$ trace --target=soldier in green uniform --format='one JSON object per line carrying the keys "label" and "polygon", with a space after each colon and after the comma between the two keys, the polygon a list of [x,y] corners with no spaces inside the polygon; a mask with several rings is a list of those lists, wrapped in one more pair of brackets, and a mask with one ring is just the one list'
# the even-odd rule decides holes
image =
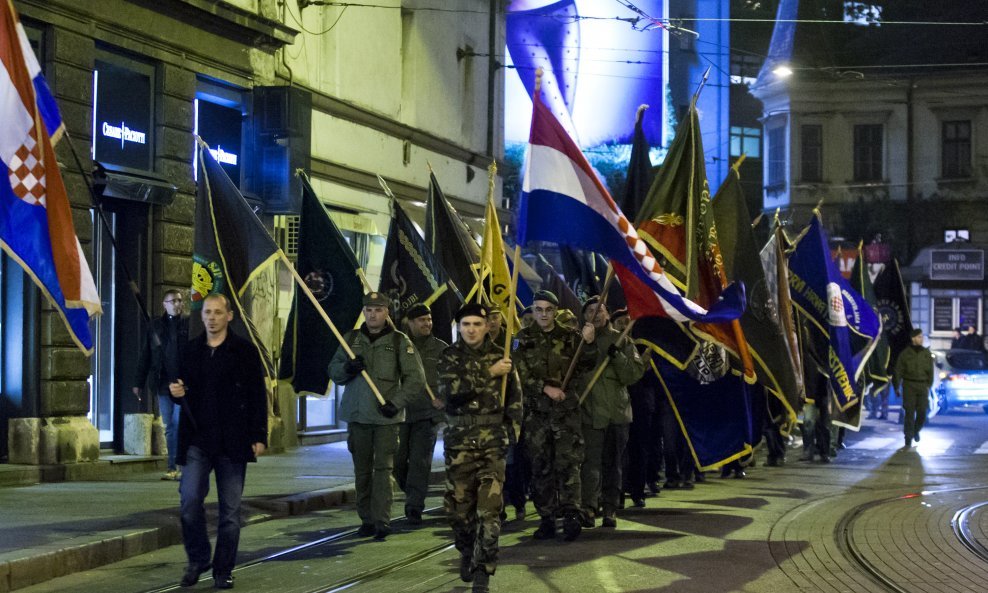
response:
{"label": "soldier in green uniform", "polygon": [[904,431],[905,447],[911,447],[913,441],[920,442],[920,432],[925,422],[928,406],[928,394],[934,380],[934,358],[930,350],[923,346],[923,335],[921,329],[914,329],[911,335],[911,343],[899,355],[894,368],[893,383],[897,391],[902,394],[904,417]]}
{"label": "soldier in green uniform", "polygon": [[[473,581],[473,591],[486,593],[497,562],[506,448],[518,439],[522,417],[522,399],[519,381],[510,359],[504,357],[502,348],[488,339],[487,308],[479,304],[466,304],[456,314],[460,340],[444,350],[438,363],[439,397],[445,402],[448,427],[444,436],[447,488],[443,503],[454,532],[455,544],[461,555],[460,576],[466,582]],[[502,401],[502,383],[507,375],[507,388]]]}
{"label": "soldier in green uniform", "polygon": [[[409,403],[405,411],[405,420],[399,426],[398,448],[395,459],[395,478],[399,486],[406,495],[405,514],[410,524],[415,525],[421,524],[431,470],[433,453],[437,438],[438,424],[443,417],[441,400],[430,398],[426,392],[423,396],[416,398]],[[442,340],[432,335],[433,324],[431,310],[427,305],[419,303],[410,307],[404,316],[409,326],[410,337],[422,363],[426,381],[434,395],[437,390],[437,364],[442,351],[449,345]]]}
{"label": "soldier in green uniform", "polygon": [[[582,501],[583,511],[581,518],[584,527],[593,527],[597,510],[602,509],[602,527],[616,527],[616,511],[619,506],[622,492],[622,457],[629,438],[629,425],[632,420],[632,410],[627,386],[636,383],[644,374],[645,364],[630,339],[624,337],[619,344],[620,333],[610,326],[607,308],[598,297],[592,297],[583,305],[583,318],[595,326],[598,352],[593,374],[607,360],[603,373],[593,385],[582,405],[582,427],[585,444],[585,457],[581,472]],[[587,380],[592,380],[592,375],[586,374]],[[581,386],[581,393],[586,389]]]}
{"label": "soldier in green uniform", "polygon": [[555,318],[559,301],[552,292],[543,290],[536,293],[533,300],[534,324],[518,333],[514,359],[521,379],[525,405],[524,433],[531,462],[531,496],[542,521],[533,536],[537,539],[549,539],[558,534],[568,542],[574,539],[582,532],[579,520],[581,498],[580,465],[583,460],[583,442],[577,389],[562,390],[563,382],[581,340],[585,342],[576,366],[575,375],[590,370],[597,357],[596,333],[592,324],[585,324],[580,333],[557,325]]}
{"label": "soldier in green uniform", "polygon": [[[351,360],[341,345],[328,366],[331,381],[345,386],[340,408],[340,418],[348,423],[348,445],[354,464],[357,511],[362,523],[357,534],[383,540],[390,534],[390,516],[393,497],[391,482],[400,423],[404,420],[404,407],[419,398],[427,397],[424,392],[425,378],[411,341],[405,334],[393,329],[388,322],[390,300],[384,293],[372,292],[363,297],[364,324],[357,330],[351,330],[343,337],[355,355]],[[386,404],[379,404],[370,386],[361,373],[365,369],[384,397]]]}

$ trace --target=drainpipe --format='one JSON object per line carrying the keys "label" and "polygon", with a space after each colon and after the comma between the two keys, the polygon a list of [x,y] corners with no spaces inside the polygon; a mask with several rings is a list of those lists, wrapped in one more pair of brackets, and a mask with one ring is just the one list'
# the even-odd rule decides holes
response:
{"label": "drainpipe", "polygon": [[906,173],[907,225],[906,251],[910,262],[914,255],[914,209],[915,205],[914,184],[914,114],[913,97],[915,84],[914,79],[909,78],[906,98],[907,118],[907,126],[906,163],[907,169]]}
{"label": "drainpipe", "polygon": [[496,33],[497,29],[497,17],[500,0],[490,0],[489,23],[488,71],[487,104],[487,125],[486,154],[490,157],[494,157],[495,90],[497,63],[496,57],[497,53]]}

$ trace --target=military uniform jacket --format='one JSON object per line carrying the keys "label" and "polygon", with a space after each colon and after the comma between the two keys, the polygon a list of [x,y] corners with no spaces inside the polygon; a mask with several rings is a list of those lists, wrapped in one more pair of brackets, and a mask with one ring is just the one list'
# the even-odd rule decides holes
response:
{"label": "military uniform jacket", "polygon": [[343,368],[349,358],[342,346],[338,349],[329,365],[329,374],[332,381],[345,386],[340,408],[340,416],[343,421],[371,424],[396,424],[404,421],[404,408],[418,398],[427,398],[424,389],[424,374],[418,361],[411,340],[403,333],[386,327],[378,334],[372,337],[363,324],[360,329],[348,332],[344,337],[355,354],[361,356],[365,362],[367,371],[386,401],[403,410],[391,419],[381,414],[378,407],[379,403],[369,385],[361,374],[351,378]]}
{"label": "military uniform jacket", "polygon": [[[545,332],[536,323],[519,331],[516,338],[517,346],[513,358],[522,382],[525,410],[530,413],[534,412],[567,414],[577,410],[579,393],[575,387],[568,386],[567,397],[561,402],[555,402],[543,393],[544,386],[549,385],[560,387],[575,353],[582,338],[580,333],[565,328],[557,324],[551,331]],[[574,372],[574,378],[590,369],[597,357],[598,351],[596,342],[592,344],[585,344]]]}
{"label": "military uniform jacket", "polygon": [[444,443],[447,450],[470,449],[503,448],[516,441],[519,435],[523,412],[522,396],[518,374],[514,369],[509,373],[504,406],[501,402],[502,377],[491,377],[489,368],[503,358],[503,349],[486,339],[479,348],[473,349],[464,342],[458,341],[444,350],[438,363],[438,396],[444,401],[447,420],[450,425],[444,434]]}
{"label": "military uniform jacket", "polygon": [[[430,335],[423,337],[412,337],[411,339],[422,363],[426,382],[432,390],[433,394],[437,395],[438,385],[438,376],[437,367],[441,354],[449,346],[446,342],[434,336]],[[406,421],[410,422],[431,419],[438,420],[443,417],[443,412],[433,407],[430,396],[423,389],[423,397],[413,399],[406,409]]]}
{"label": "military uniform jacket", "polygon": [[582,408],[582,423],[596,429],[602,429],[611,424],[629,424],[632,420],[632,410],[627,386],[635,383],[643,376],[646,366],[630,339],[625,339],[613,356],[608,354],[609,347],[616,342],[621,334],[608,325],[604,330],[598,330],[595,342],[598,348],[598,355],[593,369],[583,375],[580,385],[580,396],[600,364],[610,357],[608,365],[585,399]]}
{"label": "military uniform jacket", "polygon": [[895,365],[894,374],[895,385],[898,386],[904,383],[911,386],[917,386],[928,389],[932,386],[934,377],[934,359],[930,349],[909,345],[900,353]]}

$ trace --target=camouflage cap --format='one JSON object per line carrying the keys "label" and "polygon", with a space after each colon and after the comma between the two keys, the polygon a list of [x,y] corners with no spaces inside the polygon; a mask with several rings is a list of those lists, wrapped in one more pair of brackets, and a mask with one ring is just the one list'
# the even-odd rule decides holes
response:
{"label": "camouflage cap", "polygon": [[476,303],[467,303],[458,310],[455,316],[456,323],[458,323],[464,318],[470,316],[474,316],[486,318],[489,313],[488,307],[482,304]]}
{"label": "camouflage cap", "polygon": [[415,319],[427,315],[431,315],[431,310],[428,305],[421,303],[416,303],[407,310],[404,317],[409,320]]}
{"label": "camouflage cap", "polygon": [[371,306],[390,307],[390,300],[386,294],[379,292],[371,292],[364,295],[363,300],[363,307]]}
{"label": "camouflage cap", "polygon": [[559,300],[557,296],[552,292],[547,290],[539,290],[534,294],[533,301],[537,301],[541,300],[549,302],[555,306],[559,306]]}

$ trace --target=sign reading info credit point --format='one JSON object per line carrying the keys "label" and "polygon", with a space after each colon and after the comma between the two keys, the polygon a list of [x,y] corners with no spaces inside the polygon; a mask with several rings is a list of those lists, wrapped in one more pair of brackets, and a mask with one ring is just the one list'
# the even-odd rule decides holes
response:
{"label": "sign reading info credit point", "polygon": [[984,252],[980,250],[932,250],[931,255],[931,261],[930,276],[931,280],[951,280],[984,281]]}

